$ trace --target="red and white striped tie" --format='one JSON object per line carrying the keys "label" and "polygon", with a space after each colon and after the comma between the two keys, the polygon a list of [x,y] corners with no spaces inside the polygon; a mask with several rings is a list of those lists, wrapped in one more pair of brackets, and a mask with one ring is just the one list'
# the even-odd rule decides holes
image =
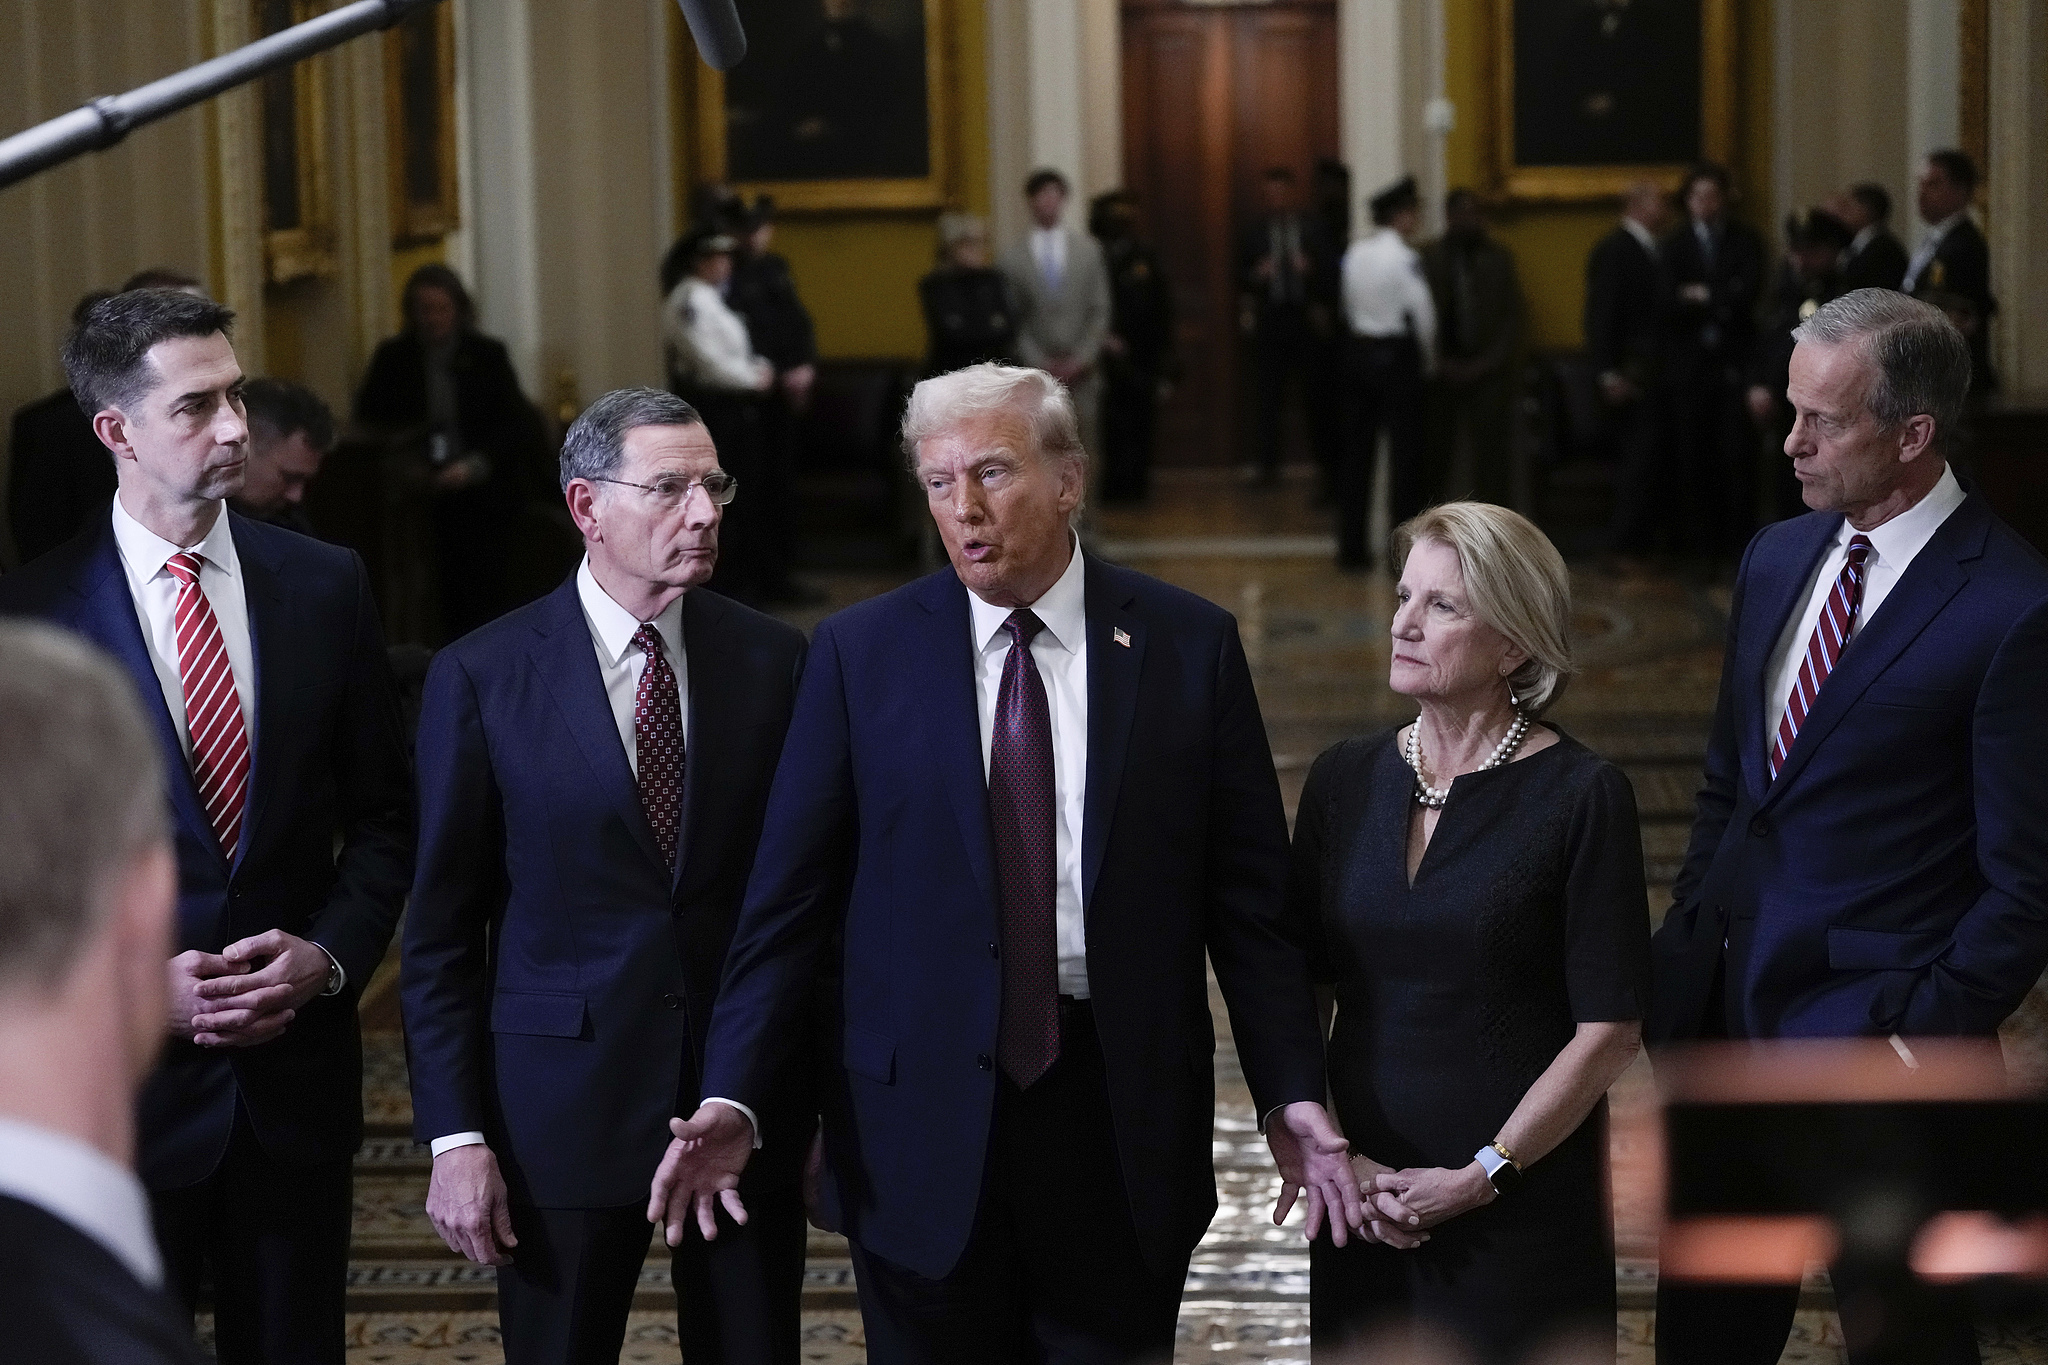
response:
{"label": "red and white striped tie", "polygon": [[1817,622],[1769,754],[1770,777],[1774,780],[1785,763],[1797,735],[1856,626],[1865,589],[1864,565],[1873,543],[1860,533],[1850,539],[1845,562]]}
{"label": "red and white striped tie", "polygon": [[202,557],[189,551],[171,555],[165,566],[180,585],[175,609],[175,630],[195,786],[226,860],[232,864],[237,851],[250,767],[250,749],[234,676],[216,616],[198,581]]}

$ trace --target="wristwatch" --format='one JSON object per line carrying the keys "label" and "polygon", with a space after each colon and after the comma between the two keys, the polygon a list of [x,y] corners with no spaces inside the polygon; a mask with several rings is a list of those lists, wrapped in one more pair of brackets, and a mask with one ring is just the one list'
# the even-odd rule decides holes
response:
{"label": "wristwatch", "polygon": [[1497,1141],[1479,1149],[1474,1158],[1485,1172],[1497,1195],[1504,1195],[1510,1192],[1522,1178],[1521,1168],[1514,1160],[1511,1153]]}
{"label": "wristwatch", "polygon": [[330,969],[321,996],[330,997],[340,994],[345,982],[345,975],[337,959],[329,953]]}

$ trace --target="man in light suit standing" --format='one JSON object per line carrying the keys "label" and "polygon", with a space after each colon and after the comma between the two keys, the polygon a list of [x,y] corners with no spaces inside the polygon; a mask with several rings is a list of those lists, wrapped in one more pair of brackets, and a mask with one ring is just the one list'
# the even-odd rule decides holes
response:
{"label": "man in light suit standing", "polygon": [[1069,194],[1068,180],[1057,170],[1039,169],[1028,178],[1024,190],[1033,224],[1028,236],[1005,254],[1000,267],[1011,280],[1018,299],[1017,353],[1025,364],[1045,371],[1066,386],[1072,396],[1084,447],[1091,457],[1099,455],[1100,352],[1111,325],[1112,296],[1108,271],[1099,245],[1091,236],[1064,226],[1063,217]]}
{"label": "man in light suit standing", "polygon": [[1212,1160],[1214,1038],[1204,961],[1214,963],[1247,1081],[1291,1192],[1309,1186],[1311,1224],[1330,1208],[1339,1240],[1367,1217],[1324,1109],[1323,1051],[1301,953],[1279,924],[1287,842],[1277,780],[1234,620],[1195,595],[1084,555],[1070,527],[1086,474],[1069,395],[1040,371],[984,364],[922,382],[908,404],[904,437],[951,566],[825,621],[816,632],[706,1049],[703,1110],[676,1131],[648,1210],[679,1241],[691,1214],[708,1236],[757,1144],[778,1138],[742,1116],[785,1083],[815,974],[825,971],[838,1001],[836,1069],[826,1088],[827,1197],[852,1243],[871,1362],[1167,1361],[1189,1257],[1216,1210]]}
{"label": "man in light suit standing", "polygon": [[[1788,393],[1796,421],[1785,444],[1811,514],[1767,526],[1747,547],[1732,596],[1722,683],[1691,842],[1654,948],[1650,1040],[1975,1036],[1996,1047],[1996,1031],[2048,965],[2048,715],[2041,707],[2041,678],[2048,673],[2048,565],[1946,467],[1970,383],[1969,343],[1939,309],[1890,290],[1866,287],[1826,303],[1796,330]],[[1658,1359],[1668,1365],[1776,1361],[1799,1298],[1798,1286],[1707,1286],[1667,1278],[1659,1285]],[[1852,1363],[1884,1320],[1911,1340],[1899,1358],[1959,1365],[1979,1358],[1968,1316],[1947,1301],[1883,1302],[1845,1266],[1834,1280]]]}

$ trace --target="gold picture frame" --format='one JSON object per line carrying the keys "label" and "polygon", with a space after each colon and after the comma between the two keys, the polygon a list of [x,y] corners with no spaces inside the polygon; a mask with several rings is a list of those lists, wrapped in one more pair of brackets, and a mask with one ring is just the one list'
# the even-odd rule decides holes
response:
{"label": "gold picture frame", "polygon": [[393,244],[402,247],[434,242],[460,227],[455,85],[455,24],[452,2],[417,9],[385,33],[384,62],[390,210]]}
{"label": "gold picture frame", "polygon": [[[332,275],[336,270],[330,169],[327,151],[327,62],[311,58],[270,74],[259,83],[257,97],[260,122],[259,168],[266,277],[270,284],[284,284],[304,277]],[[313,0],[251,0],[252,29],[259,37],[315,17],[321,7]]]}
{"label": "gold picture frame", "polygon": [[[953,104],[952,36],[944,0],[921,0],[924,40],[926,174],[920,177],[772,178],[735,180],[734,189],[745,195],[771,194],[780,211],[799,213],[876,210],[935,210],[946,206],[951,170],[950,124]],[[726,183],[730,169],[726,85],[724,75],[697,62],[694,74],[696,126],[695,167],[699,181]]]}
{"label": "gold picture frame", "polygon": [[[1498,196],[1515,201],[1591,201],[1620,197],[1631,183],[1644,178],[1674,182],[1686,170],[1687,161],[1637,161],[1591,164],[1520,164],[1517,154],[1516,101],[1516,0],[1493,0],[1490,52],[1493,66],[1491,155],[1493,189]],[[1699,0],[1700,42],[1700,158],[1725,163],[1733,158],[1737,140],[1736,91],[1737,31],[1736,0]],[[1613,8],[1624,12],[1630,0],[1618,0]]]}

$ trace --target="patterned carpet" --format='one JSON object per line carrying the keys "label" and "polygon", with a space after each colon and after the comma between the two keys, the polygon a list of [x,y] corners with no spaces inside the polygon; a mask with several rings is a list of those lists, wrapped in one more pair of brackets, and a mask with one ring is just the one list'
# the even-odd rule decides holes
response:
{"label": "patterned carpet", "polygon": [[[1167,483],[1154,509],[1103,516],[1102,533],[1146,570],[1222,603],[1239,615],[1290,812],[1310,762],[1330,742],[1404,719],[1404,704],[1384,688],[1392,582],[1384,573],[1348,578],[1331,571],[1299,486],[1260,492],[1193,479]],[[1725,592],[1662,578],[1618,579],[1579,575],[1575,628],[1584,666],[1551,719],[1622,765],[1636,788],[1648,860],[1648,913],[1660,916],[1683,849],[1718,675]],[[390,963],[366,1000],[366,1095],[372,1134],[359,1158],[350,1287],[350,1365],[500,1365],[492,1271],[466,1264],[442,1247],[421,1211],[429,1163],[407,1137],[410,1113]],[[1215,1150],[1222,1206],[1193,1263],[1180,1321],[1179,1362],[1307,1362],[1308,1263],[1297,1232],[1269,1222],[1275,1179],[1227,1036],[1217,1050],[1218,1098]],[[1640,1061],[1615,1088],[1613,1128],[1621,1315],[1614,1356],[1596,1348],[1578,1359],[1650,1362],[1657,1217],[1649,1175],[1656,1142],[1649,1066]],[[844,1242],[813,1232],[805,1291],[805,1359],[825,1365],[859,1365],[866,1357]],[[679,1359],[665,1257],[646,1263],[622,1361],[673,1364]],[[1823,1280],[1811,1281],[1784,1362],[1840,1362],[1845,1357]],[[2048,1079],[2048,1010],[2038,995],[2007,1032],[2017,1067]],[[2048,1365],[2048,1330],[1986,1338],[1986,1362]],[[900,580],[843,574],[825,580],[832,603],[795,619],[803,625]]]}

